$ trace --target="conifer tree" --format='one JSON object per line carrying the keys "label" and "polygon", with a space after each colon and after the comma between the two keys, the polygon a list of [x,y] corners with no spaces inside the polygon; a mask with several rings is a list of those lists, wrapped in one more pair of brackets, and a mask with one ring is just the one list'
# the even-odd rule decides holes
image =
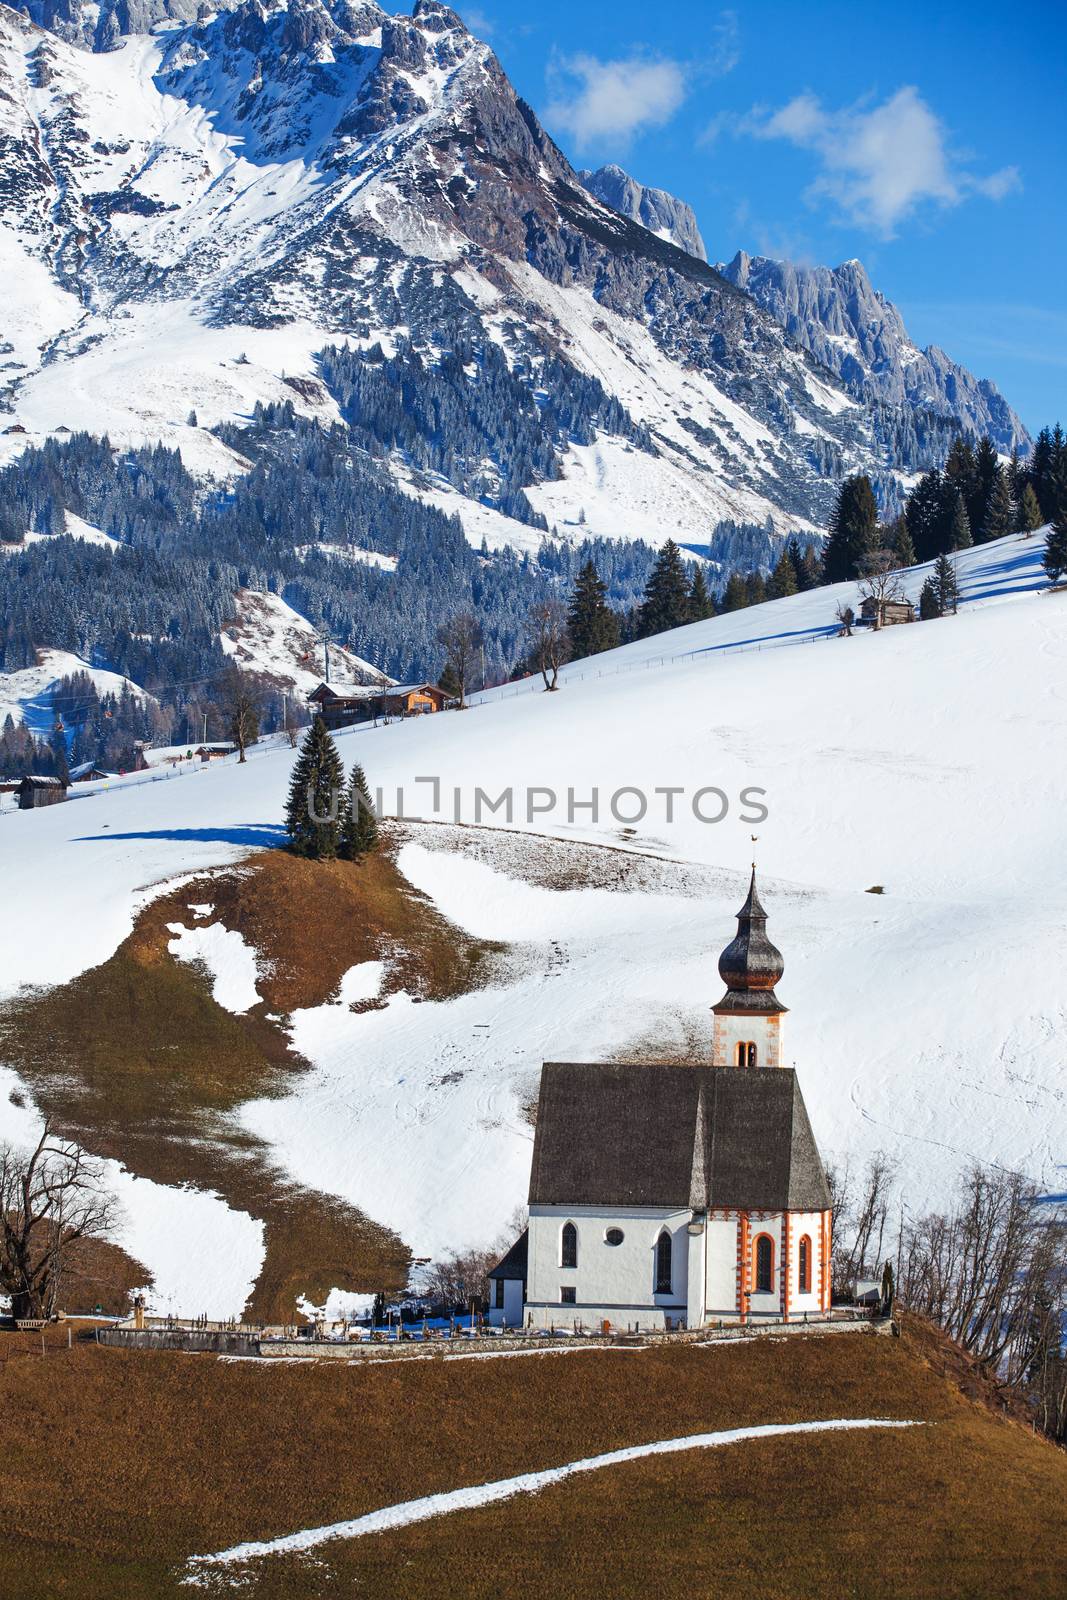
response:
{"label": "conifer tree", "polygon": [[973,543],[970,521],[963,495],[957,492],[952,506],[949,523],[949,548],[954,551],[969,548]]}
{"label": "conifer tree", "polygon": [[1042,525],[1042,519],[1040,507],[1033,487],[1028,481],[1023,488],[1019,503],[1019,514],[1018,519],[1020,531],[1027,533],[1032,532]]}
{"label": "conifer tree", "polygon": [[746,608],[749,602],[744,578],[736,572],[730,574],[724,592],[720,608],[725,612],[731,612]]}
{"label": "conifer tree", "polygon": [[906,568],[916,564],[917,558],[910,531],[905,516],[899,515],[887,530],[887,546],[892,552],[898,568]]}
{"label": "conifer tree", "polygon": [[450,662],[446,662],[437,682],[437,687],[451,699],[458,698],[460,693],[460,682]]}
{"label": "conifer tree", "polygon": [[641,637],[647,637],[684,624],[688,620],[689,590],[685,569],[679,549],[672,539],[667,539],[649,577],[640,611],[639,625]]}
{"label": "conifer tree", "polygon": [[864,562],[876,545],[877,507],[870,481],[864,474],[847,478],[840,487],[829,525],[829,539],[824,551],[823,568],[826,583],[833,583],[858,578]]}
{"label": "conifer tree", "polygon": [[980,526],[978,519],[982,516],[984,508],[984,495],[975,454],[971,446],[961,437],[957,437],[952,446],[945,464],[944,475],[962,495],[972,527]]}
{"label": "conifer tree", "polygon": [[379,842],[378,820],[374,811],[363,768],[357,763],[353,768],[340,821],[340,831],[338,853],[345,860],[356,860],[375,851]]}
{"label": "conifer tree", "polygon": [[793,535],[788,540],[786,546],[797,579],[799,591],[805,592],[818,586],[821,580],[818,560],[811,545],[802,547],[797,535]]}
{"label": "conifer tree", "polygon": [[983,530],[985,526],[991,499],[1000,471],[999,461],[996,449],[989,437],[985,435],[979,443],[975,456],[975,463],[978,499],[976,505],[968,508],[973,528]]}
{"label": "conifer tree", "polygon": [[1007,474],[998,467],[993,480],[982,527],[980,542],[984,543],[1006,536],[1016,530],[1016,511],[1011,494]]}
{"label": "conifer tree", "polygon": [[289,837],[289,849],[295,854],[306,858],[323,860],[335,858],[338,852],[340,829],[340,805],[345,778],[343,766],[335,744],[321,717],[316,717],[306,735],[293,770],[286,811],[285,827]]}
{"label": "conifer tree", "polygon": [[959,591],[953,564],[947,555],[941,554],[936,562],[933,575],[933,580],[938,606],[938,615],[944,616],[951,612],[955,613],[958,608],[959,598]]}
{"label": "conifer tree", "polygon": [[715,602],[708,589],[702,566],[696,565],[689,593],[689,616],[691,621],[703,621],[715,615]]}
{"label": "conifer tree", "polygon": [[745,579],[746,605],[751,606],[762,604],[767,598],[767,585],[762,572],[756,571],[748,574]]}
{"label": "conifer tree", "polygon": [[1067,575],[1067,514],[1053,521],[1047,540],[1044,563],[1050,579],[1053,583],[1057,583]]}
{"label": "conifer tree", "polygon": [[800,586],[799,577],[791,555],[789,543],[787,543],[773,571],[768,588],[770,598],[781,598],[798,593]]}
{"label": "conifer tree", "polygon": [[928,576],[923,583],[919,599],[919,620],[930,620],[935,619],[941,615],[937,590],[933,578]]}
{"label": "conifer tree", "polygon": [[591,557],[585,563],[578,574],[568,607],[567,628],[570,639],[572,659],[578,660],[616,647],[620,641],[619,619],[607,602],[607,590]]}

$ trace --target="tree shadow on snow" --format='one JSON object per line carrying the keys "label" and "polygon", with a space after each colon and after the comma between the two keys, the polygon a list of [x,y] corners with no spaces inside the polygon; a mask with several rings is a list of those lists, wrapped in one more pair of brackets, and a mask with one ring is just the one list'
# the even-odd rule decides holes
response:
{"label": "tree shadow on snow", "polygon": [[222,843],[262,848],[279,847],[286,838],[285,830],[277,825],[251,824],[232,827],[170,828],[132,832],[104,832],[77,838],[72,842],[85,842],[171,840],[175,842]]}

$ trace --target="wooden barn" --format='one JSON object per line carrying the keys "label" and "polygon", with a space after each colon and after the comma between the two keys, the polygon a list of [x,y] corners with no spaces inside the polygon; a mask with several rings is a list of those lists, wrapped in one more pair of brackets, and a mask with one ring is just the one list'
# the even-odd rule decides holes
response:
{"label": "wooden barn", "polygon": [[26,776],[20,782],[17,789],[19,810],[33,809],[65,801],[67,797],[67,784],[58,777]]}
{"label": "wooden barn", "polygon": [[911,623],[915,621],[915,610],[910,601],[898,599],[880,599],[869,597],[862,601],[859,619],[861,623],[881,628],[894,625]]}
{"label": "wooden barn", "polygon": [[323,683],[310,696],[311,713],[321,715],[328,729],[335,730],[360,722],[385,717],[407,717],[436,712],[444,709],[449,697],[435,685],[426,683],[380,686],[339,686]]}

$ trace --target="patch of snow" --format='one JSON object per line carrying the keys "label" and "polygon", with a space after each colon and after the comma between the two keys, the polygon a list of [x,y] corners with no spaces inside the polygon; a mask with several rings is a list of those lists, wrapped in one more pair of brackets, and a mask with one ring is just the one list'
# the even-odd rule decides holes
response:
{"label": "patch of snow", "polygon": [[212,979],[214,999],[219,1005],[236,1014],[243,1014],[259,1003],[260,998],[256,987],[259,975],[256,953],[247,943],[239,931],[226,929],[223,924],[217,923],[202,927],[188,928],[179,923],[171,923],[167,929],[176,936],[168,943],[168,951],[182,962],[204,965]]}
{"label": "patch of snow", "polygon": [[186,1569],[194,1573],[216,1566],[227,1566],[275,1555],[303,1553],[337,1539],[352,1539],[393,1530],[457,1512],[468,1511],[527,1494],[535,1494],[578,1475],[649,1458],[778,1437],[869,1429],[900,1429],[928,1425],[916,1421],[875,1418],[844,1418],[785,1424],[767,1424],[708,1432],[636,1445],[569,1462],[564,1465],[475,1486],[437,1493],[407,1501],[343,1522],[305,1530],[271,1540],[252,1541],[214,1554],[191,1557]]}

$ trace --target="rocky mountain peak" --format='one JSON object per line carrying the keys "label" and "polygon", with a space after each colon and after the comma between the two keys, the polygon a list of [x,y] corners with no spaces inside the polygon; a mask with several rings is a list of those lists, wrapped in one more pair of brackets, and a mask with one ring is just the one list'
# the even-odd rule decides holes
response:
{"label": "rocky mountain peak", "polygon": [[707,253],[694,212],[690,206],[664,190],[641,185],[616,164],[608,164],[595,171],[583,170],[578,175],[586,189],[602,202],[698,259],[707,261]]}
{"label": "rocky mountain peak", "polygon": [[991,381],[977,378],[933,344],[921,350],[911,339],[899,309],[873,286],[863,263],[855,257],[835,267],[806,266],[738,251],[731,261],[718,266],[725,277],[751,295],[801,345],[839,377],[853,395],[926,410],[958,418],[964,427],[978,434],[988,433],[1001,450],[1027,449],[1031,440],[1023,424]]}

